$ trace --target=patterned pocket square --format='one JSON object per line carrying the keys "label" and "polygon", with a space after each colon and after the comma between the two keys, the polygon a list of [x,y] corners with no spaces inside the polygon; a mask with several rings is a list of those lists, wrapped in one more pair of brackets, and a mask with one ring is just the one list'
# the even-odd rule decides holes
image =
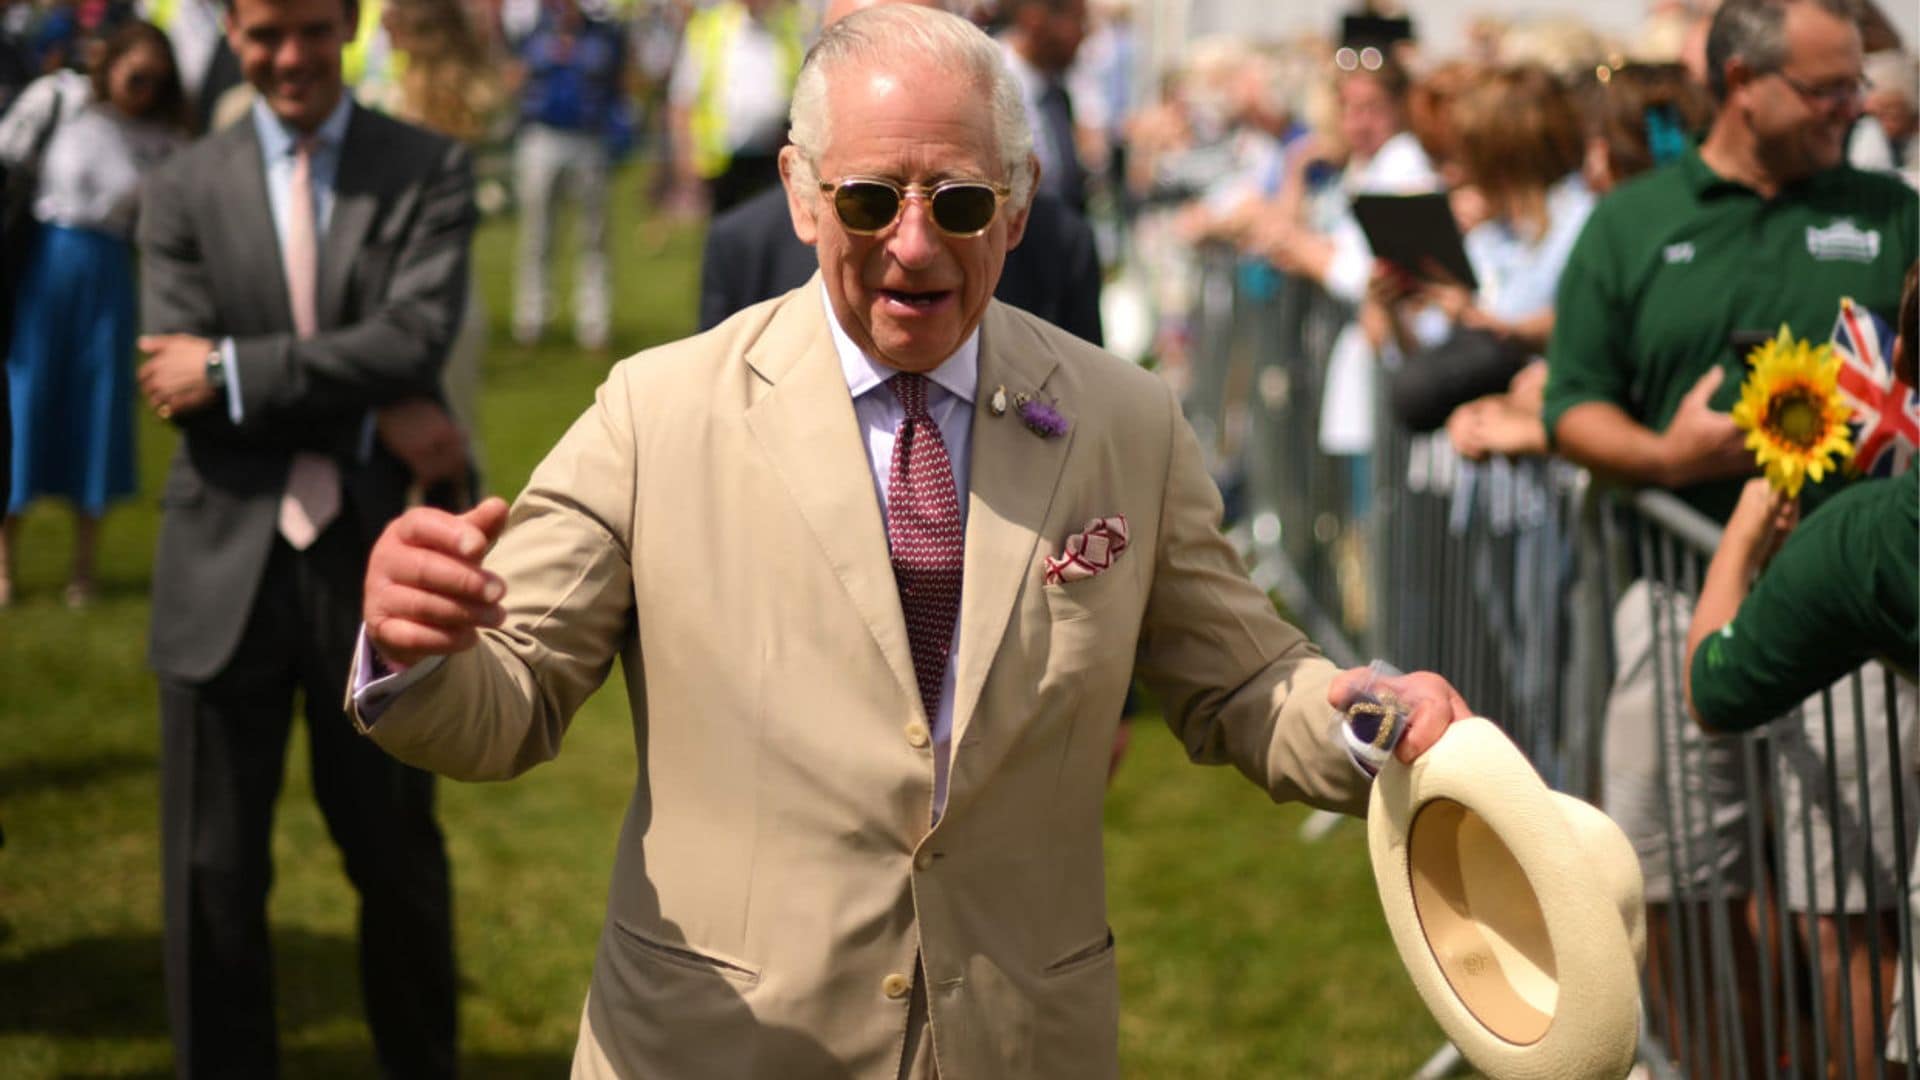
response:
{"label": "patterned pocket square", "polygon": [[1124,515],[1090,519],[1083,530],[1067,538],[1060,556],[1046,558],[1045,584],[1068,583],[1095,576],[1111,567],[1128,546],[1128,527]]}

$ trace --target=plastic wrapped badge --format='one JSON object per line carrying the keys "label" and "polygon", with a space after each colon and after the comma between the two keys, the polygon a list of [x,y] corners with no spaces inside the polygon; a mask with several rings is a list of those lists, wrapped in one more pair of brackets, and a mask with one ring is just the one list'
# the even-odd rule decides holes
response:
{"label": "plastic wrapped badge", "polygon": [[1371,772],[1377,772],[1388,761],[1407,730],[1412,709],[1410,704],[1400,698],[1385,682],[1380,664],[1376,661],[1355,693],[1343,716],[1339,731],[1350,753]]}

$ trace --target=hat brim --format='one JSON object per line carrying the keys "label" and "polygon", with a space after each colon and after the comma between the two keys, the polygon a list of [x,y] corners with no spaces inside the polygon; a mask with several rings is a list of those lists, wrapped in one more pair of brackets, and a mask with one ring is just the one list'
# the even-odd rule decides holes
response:
{"label": "hat brim", "polygon": [[1483,718],[1453,723],[1443,737],[1410,767],[1391,762],[1375,781],[1368,818],[1369,848],[1383,908],[1401,958],[1432,1015],[1464,1056],[1493,1080],[1592,1079],[1624,1076],[1635,1059],[1639,1019],[1638,955],[1643,942],[1640,870],[1631,845],[1618,827],[1592,807],[1550,790],[1505,735]]}

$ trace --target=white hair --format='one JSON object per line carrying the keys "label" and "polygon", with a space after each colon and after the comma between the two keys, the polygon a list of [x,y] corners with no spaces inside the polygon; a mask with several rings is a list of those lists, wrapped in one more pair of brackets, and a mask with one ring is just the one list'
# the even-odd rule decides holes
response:
{"label": "white hair", "polygon": [[797,80],[790,111],[790,135],[810,178],[828,144],[830,116],[826,104],[829,77],[854,64],[885,66],[923,79],[936,72],[959,75],[987,96],[999,151],[1014,206],[1025,207],[1035,180],[1030,166],[1034,139],[1021,93],[998,45],[967,20],[939,10],[907,5],[885,5],[858,12],[830,25],[808,53]]}

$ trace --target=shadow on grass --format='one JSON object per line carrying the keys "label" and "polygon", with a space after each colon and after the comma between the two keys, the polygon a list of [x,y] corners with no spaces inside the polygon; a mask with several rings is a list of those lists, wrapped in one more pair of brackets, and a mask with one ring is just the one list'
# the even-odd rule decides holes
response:
{"label": "shadow on grass", "polygon": [[[80,1038],[165,1037],[167,1032],[162,939],[156,932],[81,939],[0,959],[0,1032],[28,1032]],[[361,1014],[356,945],[351,938],[296,929],[275,929],[273,940],[281,998],[278,1011],[283,1032]]]}
{"label": "shadow on grass", "polygon": [[0,766],[0,796],[16,796],[31,792],[70,791],[86,787],[97,782],[129,774],[157,772],[158,754],[126,751],[108,751],[88,757],[70,760],[44,761],[28,760]]}

